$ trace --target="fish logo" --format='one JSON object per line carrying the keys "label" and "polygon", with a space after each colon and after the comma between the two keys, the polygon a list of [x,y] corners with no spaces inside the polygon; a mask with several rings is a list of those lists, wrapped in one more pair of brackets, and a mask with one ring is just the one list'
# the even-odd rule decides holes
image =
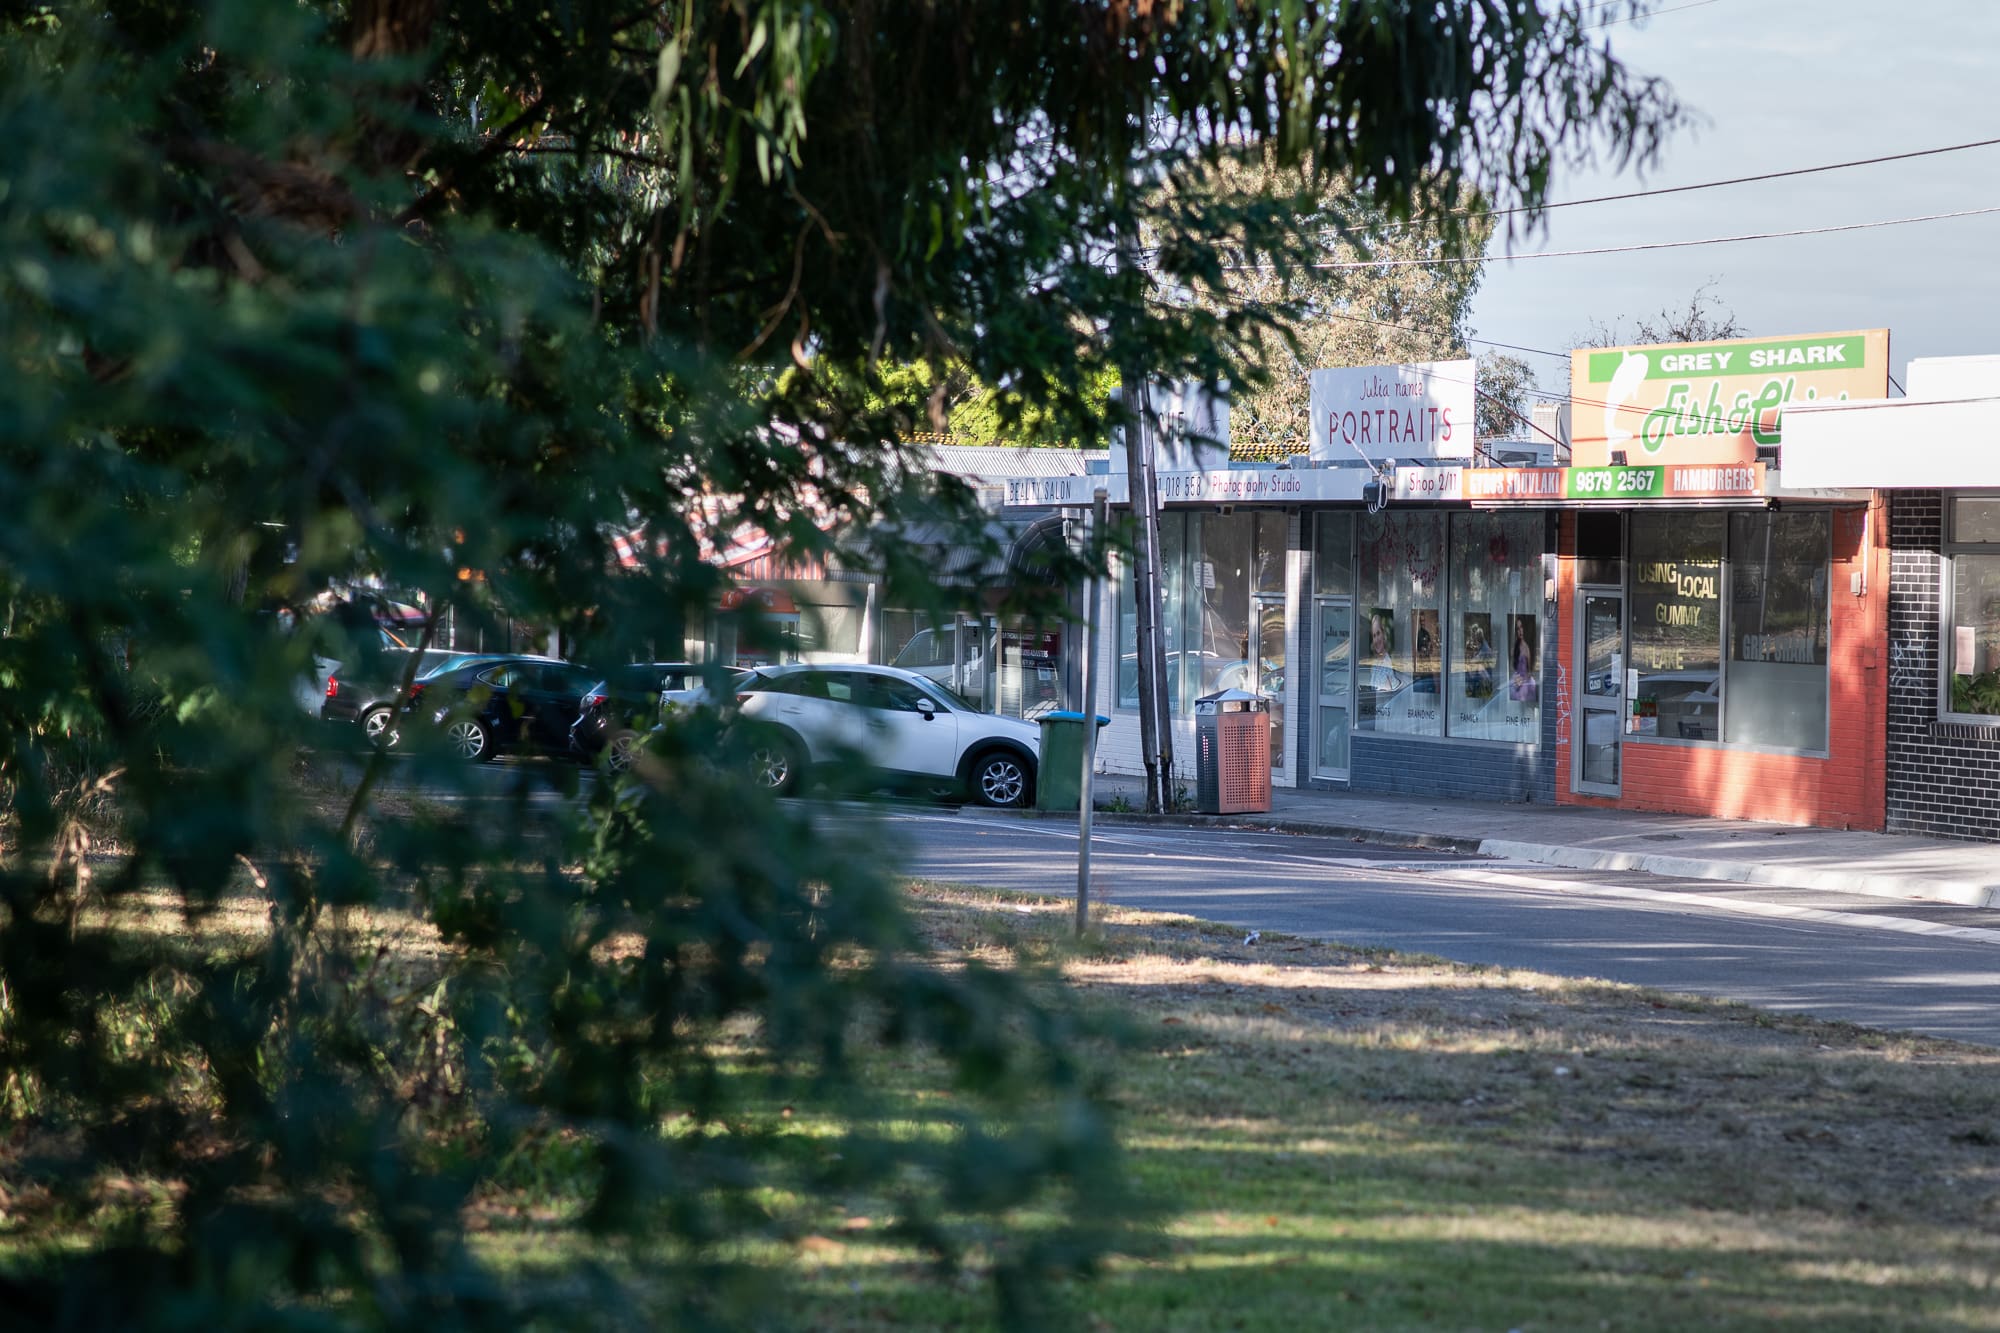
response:
{"label": "fish logo", "polygon": [[1610,380],[1604,411],[1604,423],[1607,447],[1615,449],[1629,442],[1633,437],[1631,431],[1622,426],[1620,416],[1625,404],[1632,398],[1646,378],[1650,369],[1650,359],[1644,352],[1627,351]]}

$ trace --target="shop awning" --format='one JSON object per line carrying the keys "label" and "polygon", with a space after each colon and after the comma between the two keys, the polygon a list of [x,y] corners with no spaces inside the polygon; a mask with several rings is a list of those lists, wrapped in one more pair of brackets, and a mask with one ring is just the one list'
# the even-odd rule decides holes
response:
{"label": "shop awning", "polygon": [[1792,405],[1785,414],[1781,480],[1785,488],[1921,488],[2000,487],[2000,396],[1937,400],[1906,398]]}

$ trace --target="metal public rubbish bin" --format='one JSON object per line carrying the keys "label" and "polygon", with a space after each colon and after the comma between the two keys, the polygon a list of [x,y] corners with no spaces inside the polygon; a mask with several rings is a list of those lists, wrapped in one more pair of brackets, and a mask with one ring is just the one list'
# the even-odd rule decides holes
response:
{"label": "metal public rubbish bin", "polygon": [[1197,777],[1195,803],[1197,812],[1217,814],[1269,812],[1271,805],[1269,720],[1267,699],[1240,689],[1228,689],[1195,700]]}
{"label": "metal public rubbish bin", "polygon": [[[1044,811],[1077,811],[1080,805],[1081,770],[1085,740],[1084,715],[1077,711],[1056,711],[1040,716],[1040,749],[1036,779],[1036,809]],[[1098,715],[1095,721],[1100,729],[1109,723],[1109,717]]]}

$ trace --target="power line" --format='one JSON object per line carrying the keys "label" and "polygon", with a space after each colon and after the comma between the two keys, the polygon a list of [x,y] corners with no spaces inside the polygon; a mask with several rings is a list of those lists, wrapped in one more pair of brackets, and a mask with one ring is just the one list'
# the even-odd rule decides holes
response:
{"label": "power line", "polygon": [[[1921,158],[2000,145],[2000,137],[1872,157],[1682,185],[1662,187],[1580,199],[1545,203],[1536,208],[1525,205],[1489,210],[1459,210],[1444,215],[1480,219],[1499,218],[1537,211],[1544,212],[1562,208],[1637,200],[1752,183],[1757,183]],[[1427,220],[1420,219],[1401,223],[1386,223],[1378,230],[1401,229],[1421,225]],[[1321,236],[1334,229],[1322,229]]]}
{"label": "power line", "polygon": [[[1690,0],[1690,2],[1673,7],[1592,22],[1582,25],[1586,28],[1602,28],[1628,22],[1640,21],[1663,15],[1701,7],[1718,2],[1718,0]],[[1613,6],[1607,5],[1607,9]]]}
{"label": "power line", "polygon": [[[1999,145],[2000,137],[1984,140],[1808,167],[1784,170],[1679,186],[1662,187],[1583,199],[1548,203],[1541,206],[1542,211],[1593,204],[1627,201],[1751,183],[1755,183],[1912,159]],[[1527,206],[1459,214],[1466,217],[1496,218],[1531,211]]]}
{"label": "power line", "polygon": [[[1558,251],[1529,252],[1492,256],[1443,256],[1383,259],[1368,261],[1333,261],[1297,265],[1304,269],[1345,271],[1400,267],[1429,267],[1487,263],[1489,259],[1520,260],[1619,254],[1839,233],[2000,213],[2000,206],[1885,220],[1782,231]],[[1274,270],[1278,265],[1264,264],[1224,266],[1233,269]]]}

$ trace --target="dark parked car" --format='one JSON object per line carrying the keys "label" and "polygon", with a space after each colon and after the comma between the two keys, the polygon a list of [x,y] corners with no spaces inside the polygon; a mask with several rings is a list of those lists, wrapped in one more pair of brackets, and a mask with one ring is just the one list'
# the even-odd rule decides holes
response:
{"label": "dark parked car", "polygon": [[[672,711],[732,699],[736,683],[751,674],[742,668],[683,662],[637,663],[615,668],[583,694],[570,734],[570,748],[586,758],[609,748],[608,765],[621,771],[629,761],[630,750],[640,737]],[[718,693],[709,689],[711,679],[717,684]]]}
{"label": "dark parked car", "polygon": [[[371,655],[370,661],[335,667],[325,683],[321,718],[341,729],[357,729],[361,737],[378,748],[395,749],[400,738],[393,709],[413,650],[395,647]],[[454,662],[464,663],[465,655],[447,649],[424,649],[416,674],[418,680]]]}
{"label": "dark parked car", "polygon": [[602,675],[593,669],[545,657],[511,656],[495,659],[477,659],[434,672],[416,685],[408,716],[436,729],[459,756],[470,761],[487,761],[507,752],[565,752],[581,695]]}

